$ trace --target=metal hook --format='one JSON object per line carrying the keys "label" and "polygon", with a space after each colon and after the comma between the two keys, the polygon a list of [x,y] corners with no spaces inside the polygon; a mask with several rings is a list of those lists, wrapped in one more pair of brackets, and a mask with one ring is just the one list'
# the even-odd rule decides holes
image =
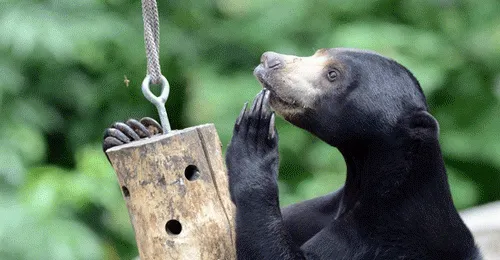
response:
{"label": "metal hook", "polygon": [[150,89],[151,79],[151,75],[146,75],[146,76],[142,83],[142,91],[144,96],[157,108],[159,115],[160,120],[163,130],[164,134],[165,134],[171,131],[171,128],[168,117],[165,107],[165,103],[168,98],[170,90],[170,87],[167,79],[162,75],[160,77],[161,94],[158,97],[153,94]]}

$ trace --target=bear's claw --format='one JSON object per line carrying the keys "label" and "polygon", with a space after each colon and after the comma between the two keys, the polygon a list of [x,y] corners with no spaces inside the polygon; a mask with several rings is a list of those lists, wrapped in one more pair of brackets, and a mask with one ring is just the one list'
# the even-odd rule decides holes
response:
{"label": "bear's claw", "polygon": [[266,131],[267,137],[270,141],[275,138],[275,117],[274,112],[271,111],[269,104],[270,93],[268,90],[264,89],[256,96],[254,100],[250,109],[248,111],[248,102],[245,103],[236,121],[234,131],[235,134],[239,132],[239,131],[243,124],[247,131],[251,132],[255,130],[258,132],[258,136],[264,133],[264,129],[268,126]]}
{"label": "bear's claw", "polygon": [[114,123],[111,127],[106,129],[104,135],[103,146],[103,150],[105,151],[113,147],[139,140],[143,138],[151,137],[152,135],[164,133],[163,132],[162,128],[158,122],[153,119],[148,117],[144,117],[139,121],[132,119],[127,120],[125,123],[119,122]]}

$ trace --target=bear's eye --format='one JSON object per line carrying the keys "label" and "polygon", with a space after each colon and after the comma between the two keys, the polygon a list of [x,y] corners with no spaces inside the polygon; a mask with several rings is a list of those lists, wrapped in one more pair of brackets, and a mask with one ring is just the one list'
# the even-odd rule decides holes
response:
{"label": "bear's eye", "polygon": [[334,82],[332,81],[336,80],[337,76],[338,76],[338,72],[335,70],[329,70],[327,76],[328,80]]}

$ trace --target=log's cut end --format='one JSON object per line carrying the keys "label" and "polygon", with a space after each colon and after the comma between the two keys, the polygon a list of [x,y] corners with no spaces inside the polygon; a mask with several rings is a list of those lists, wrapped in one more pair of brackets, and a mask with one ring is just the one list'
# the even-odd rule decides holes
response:
{"label": "log's cut end", "polygon": [[234,228],[234,207],[230,199],[226,171],[222,156],[221,144],[213,123],[176,131],[112,148],[106,152],[116,172],[135,232],[141,260],[154,259],[201,259],[205,260],[218,259],[235,259]]}

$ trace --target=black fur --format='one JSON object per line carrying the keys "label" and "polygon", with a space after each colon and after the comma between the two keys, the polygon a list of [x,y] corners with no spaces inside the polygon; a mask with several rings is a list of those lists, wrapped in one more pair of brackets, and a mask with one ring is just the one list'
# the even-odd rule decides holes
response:
{"label": "black fur", "polygon": [[256,108],[244,113],[236,127],[226,155],[231,196],[237,208],[236,225],[236,241],[238,259],[274,260],[281,259],[481,259],[471,234],[460,218],[452,202],[438,139],[438,123],[428,112],[424,95],[416,80],[407,69],[393,61],[372,53],[343,50],[329,50],[326,55],[330,55],[343,65],[342,76],[331,91],[326,91],[312,109],[305,109],[301,115],[286,120],[309,131],[340,150],[347,164],[347,175],[345,184],[341,189],[325,196],[299,203],[280,210],[278,200],[277,176],[278,172],[278,158],[277,139],[268,139],[269,113],[266,102],[262,102],[265,91],[260,93],[254,102]]}
{"label": "black fur", "polygon": [[[231,198],[236,206],[236,242],[238,259],[243,260],[350,259],[482,259],[471,234],[462,221],[453,205],[438,140],[438,123],[428,112],[425,98],[417,81],[407,69],[391,60],[372,53],[342,49],[322,50],[336,61],[340,74],[336,81],[328,85],[318,78],[317,84],[326,90],[316,101],[313,108],[306,108],[299,116],[284,117],[292,123],[310,132],[341,151],[347,165],[346,185],[331,194],[279,209],[277,180],[278,170],[278,136],[274,128],[274,116],[268,106],[269,92],[265,91],[258,94],[251,109],[244,108],[237,121],[232,139],[227,151],[226,162],[228,169]],[[162,132],[160,125],[149,117],[139,121],[131,119],[124,123],[116,123],[105,131],[103,150]],[[273,60],[273,70],[278,72],[277,60]]]}

